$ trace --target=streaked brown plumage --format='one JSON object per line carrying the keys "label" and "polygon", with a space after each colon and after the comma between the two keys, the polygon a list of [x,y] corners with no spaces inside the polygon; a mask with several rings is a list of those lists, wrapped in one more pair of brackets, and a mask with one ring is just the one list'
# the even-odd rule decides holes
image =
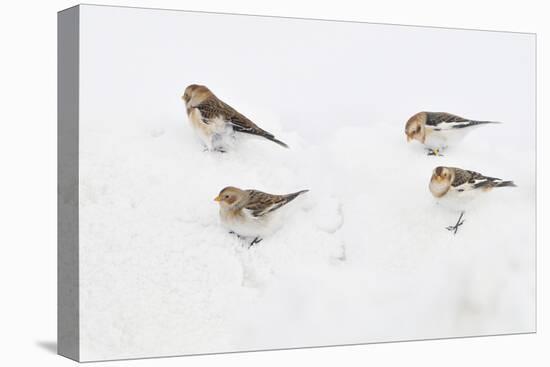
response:
{"label": "streaked brown plumage", "polygon": [[447,167],[439,166],[434,169],[430,182],[429,188],[433,196],[438,197],[442,197],[450,192],[462,193],[480,189],[486,191],[496,187],[510,187],[517,186],[511,181],[507,181],[497,178],[486,176],[474,171],[461,169],[454,167]]}
{"label": "streaked brown plumage", "polygon": [[505,181],[501,179],[487,176],[474,171],[461,169],[454,167],[447,167],[439,166],[434,169],[429,184],[429,189],[433,196],[437,198],[438,202],[444,203],[448,207],[453,210],[459,211],[460,215],[456,224],[446,227],[446,229],[456,234],[459,227],[463,225],[464,221],[465,208],[472,199],[479,194],[490,190],[497,187],[515,187],[514,181]]}
{"label": "streaked brown plumage", "polygon": [[232,186],[222,189],[218,195],[214,200],[220,203],[220,218],[223,225],[233,232],[243,237],[254,237],[258,238],[266,234],[270,231],[270,219],[275,212],[292,201],[300,195],[310,190],[302,190],[294,193],[282,195],[276,195],[263,192],[256,190],[243,190]]}
{"label": "streaked brown plumage", "polygon": [[499,123],[494,121],[483,121],[468,119],[459,116],[444,112],[424,112],[415,113],[406,123],[405,130],[407,141],[416,140],[425,145],[437,154],[439,149],[442,149],[451,144],[459,142],[472,128],[486,124]]}
{"label": "streaked brown plumage", "polygon": [[274,142],[284,147],[288,147],[285,143],[275,138],[274,135],[262,129],[245,116],[215,96],[207,87],[202,85],[192,84],[187,87],[182,98],[185,102],[188,116],[191,123],[198,135],[209,150],[220,150],[225,151],[227,147],[227,138],[232,139],[235,133],[241,133],[259,136]]}

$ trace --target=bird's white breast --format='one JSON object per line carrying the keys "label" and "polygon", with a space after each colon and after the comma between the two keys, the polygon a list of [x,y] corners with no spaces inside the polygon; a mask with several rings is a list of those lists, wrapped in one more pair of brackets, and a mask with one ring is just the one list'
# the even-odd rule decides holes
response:
{"label": "bird's white breast", "polygon": [[475,189],[477,190],[473,190],[459,191],[456,187],[451,187],[447,193],[441,197],[437,198],[437,202],[443,206],[449,209],[462,211],[468,209],[476,198],[483,194],[483,190]]}
{"label": "bird's white breast", "polygon": [[272,224],[273,220],[272,215],[268,215],[257,218],[252,216],[248,210],[244,209],[236,213],[220,208],[220,220],[223,226],[229,230],[234,232],[239,235],[245,237],[254,237],[267,235],[273,231]]}
{"label": "bird's white breast", "polygon": [[432,128],[429,128],[426,134],[425,145],[431,148],[441,148],[453,145],[459,142],[463,139],[467,132],[467,128],[459,129],[443,130],[437,131]]}
{"label": "bird's white breast", "polygon": [[449,184],[447,183],[439,183],[435,180],[431,180],[429,186],[429,188],[432,194],[436,197],[441,197],[448,193],[450,191]]}
{"label": "bird's white breast", "polygon": [[231,143],[233,135],[233,128],[221,117],[210,119],[207,124],[203,122],[201,112],[196,108],[191,108],[189,115],[190,122],[196,133],[204,144],[211,150],[217,148],[227,148]]}

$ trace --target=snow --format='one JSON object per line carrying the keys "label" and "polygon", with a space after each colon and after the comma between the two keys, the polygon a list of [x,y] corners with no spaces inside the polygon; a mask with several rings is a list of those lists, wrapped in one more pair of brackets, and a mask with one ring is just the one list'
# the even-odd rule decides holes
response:
{"label": "snow", "polygon": [[[310,23],[313,30],[327,26],[337,33],[322,44],[307,32],[298,33],[290,47],[297,52],[302,42],[311,42],[311,48],[293,57],[296,67],[275,78],[245,61],[205,58],[204,83],[222,98],[291,146],[289,150],[263,139],[243,139],[227,154],[204,152],[186,117],[183,103],[179,98],[186,86],[198,80],[187,73],[195,58],[175,54],[172,35],[187,32],[193,21],[205,22],[207,15],[170,12],[168,16],[128,9],[85,7],[82,58],[80,149],[80,257],[81,352],[84,360],[144,357],[525,332],[535,329],[535,203],[534,116],[524,56],[533,50],[530,37],[476,32],[476,44],[462,42],[463,52],[494,46],[477,67],[463,66],[477,72],[475,78],[497,80],[504,68],[519,88],[504,91],[498,83],[471,92],[483,94],[483,104],[476,95],[467,103],[464,91],[447,91],[449,100],[434,106],[425,101],[439,101],[441,92],[434,93],[429,84],[416,86],[415,93],[399,91],[392,86],[345,79],[344,87],[322,68],[332,64],[321,58],[320,65],[308,63],[345,36],[356,35],[357,24]],[[282,228],[251,248],[221,227],[214,198],[225,185],[283,194],[305,189],[311,190],[285,207]],[[515,181],[518,188],[498,188],[471,203],[456,237],[444,229],[457,221],[458,214],[437,203],[428,190],[429,177],[436,165],[456,166]],[[500,120],[503,124],[476,129],[458,146],[445,151],[443,157],[428,157],[418,143],[405,143],[404,123],[414,112],[446,109],[472,118]],[[242,27],[254,26],[270,46],[280,51],[283,46],[267,28],[281,29],[280,19],[238,18]],[[242,84],[236,83],[233,75],[218,76],[213,65],[230,67],[240,61]],[[279,81],[282,75],[301,79],[308,91],[294,100],[295,89]],[[372,82],[392,75],[374,67],[363,72]],[[443,30],[412,30],[417,46],[429,34],[440,34]],[[409,36],[402,27],[393,28],[406,53]],[[306,84],[321,74],[333,91]],[[360,83],[360,94],[341,96],[353,83]],[[502,58],[509,46],[518,48],[517,57]],[[284,20],[294,32],[303,22]],[[159,22],[157,27],[142,27],[143,20]],[[373,31],[393,29],[386,26],[367,26]],[[364,70],[364,63],[349,65],[352,70]],[[101,27],[91,26],[94,17],[101,17]],[[232,18],[213,16],[218,21],[234,22]],[[227,29],[234,36],[243,30],[237,27]],[[116,28],[124,16],[126,27]],[[333,105],[321,99],[325,92]],[[459,84],[462,76],[449,75]],[[390,57],[381,51],[374,58]],[[161,59],[165,67],[153,68]],[[444,33],[452,39],[457,31]],[[389,58],[388,68],[398,62]],[[458,32],[467,39],[472,33]],[[197,48],[188,40],[187,49]],[[434,76],[442,76],[434,66]],[[500,63],[489,69],[496,58]]]}

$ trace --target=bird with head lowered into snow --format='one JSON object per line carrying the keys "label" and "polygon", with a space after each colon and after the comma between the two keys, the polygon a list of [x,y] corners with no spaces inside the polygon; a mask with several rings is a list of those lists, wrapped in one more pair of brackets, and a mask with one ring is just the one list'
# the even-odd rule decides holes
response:
{"label": "bird with head lowered into snow", "polygon": [[486,176],[477,172],[454,167],[449,167],[439,166],[434,169],[429,184],[429,189],[432,195],[439,200],[451,203],[451,207],[460,211],[460,217],[455,225],[447,227],[448,230],[452,231],[456,234],[459,226],[463,224],[464,208],[466,202],[477,196],[487,192],[494,188],[505,187],[516,187],[513,181],[508,181],[493,177]]}
{"label": "bird with head lowered into snow", "polygon": [[283,147],[288,148],[287,144],[275,138],[274,135],[261,128],[242,114],[221,100],[206,87],[202,85],[192,84],[186,88],[182,98],[185,103],[188,117],[191,124],[196,133],[206,147],[207,150],[225,152],[233,145],[236,133],[247,134],[257,136],[271,141]]}
{"label": "bird with head lowered into snow", "polygon": [[281,195],[275,195],[251,189],[245,190],[230,186],[222,189],[214,200],[218,202],[220,207],[219,214],[222,225],[232,233],[236,234],[241,238],[252,238],[251,246],[260,242],[263,236],[270,234],[277,225],[277,221],[276,217],[281,208],[309,190],[302,190],[294,193]]}
{"label": "bird with head lowered into snow", "polygon": [[457,143],[464,138],[465,135],[475,128],[483,125],[500,123],[495,121],[483,121],[464,118],[459,116],[444,112],[419,112],[414,115],[406,122],[405,131],[407,141],[416,140],[425,145],[428,150],[428,155],[440,155],[441,150],[449,146]]}

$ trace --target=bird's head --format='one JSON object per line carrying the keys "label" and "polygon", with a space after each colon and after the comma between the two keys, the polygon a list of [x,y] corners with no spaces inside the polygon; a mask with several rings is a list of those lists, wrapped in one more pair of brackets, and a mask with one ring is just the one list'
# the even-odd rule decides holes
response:
{"label": "bird's head", "polygon": [[445,194],[449,189],[454,178],[454,173],[451,168],[447,167],[437,166],[433,171],[431,178],[429,187],[431,192],[434,196],[439,197]]}
{"label": "bird's head", "polygon": [[439,183],[444,182],[448,182],[450,183],[453,178],[453,173],[452,169],[448,167],[438,166],[433,170],[432,179]]}
{"label": "bird's head", "polygon": [[181,98],[185,103],[187,107],[194,106],[200,103],[213,94],[206,86],[195,84],[191,84],[186,88],[184,93]]}
{"label": "bird's head", "polygon": [[214,201],[218,202],[222,209],[236,209],[245,199],[247,195],[245,191],[238,188],[229,186],[222,189],[216,198],[214,198]]}
{"label": "bird's head", "polygon": [[405,132],[408,143],[412,140],[416,140],[424,144],[426,136],[426,132],[425,127],[427,118],[427,114],[423,111],[412,116],[407,122],[405,128]]}

